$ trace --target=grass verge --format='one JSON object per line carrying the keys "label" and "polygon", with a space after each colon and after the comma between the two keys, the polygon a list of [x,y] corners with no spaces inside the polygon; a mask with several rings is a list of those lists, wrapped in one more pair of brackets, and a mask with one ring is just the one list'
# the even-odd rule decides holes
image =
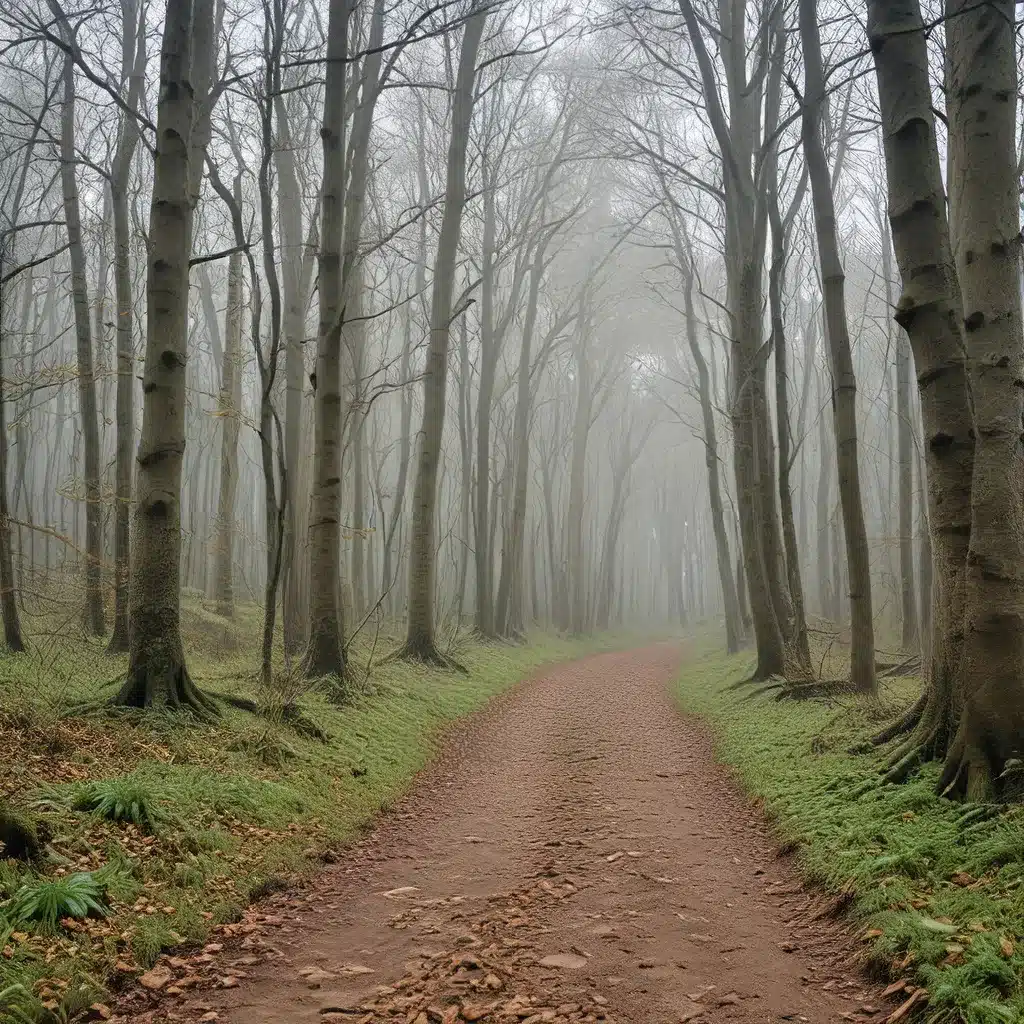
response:
{"label": "grass verge", "polygon": [[677,698],[682,709],[708,720],[714,729],[718,759],[733,769],[748,792],[759,801],[785,843],[796,848],[799,864],[808,881],[845,901],[859,926],[870,966],[891,980],[905,979],[926,989],[929,997],[920,1017],[929,1024],[1008,1024],[1024,1020],[1024,813],[1020,807],[986,817],[985,809],[941,799],[934,794],[939,768],[930,765],[904,785],[883,784],[878,773],[885,753],[852,755],[847,751],[909,705],[919,692],[919,679],[885,680],[881,701],[778,702],[732,685],[750,673],[750,657],[704,654],[687,663],[677,683]]}
{"label": "grass verge", "polygon": [[[31,816],[46,854],[34,864],[0,857],[0,1023],[53,1024],[102,1015],[104,994],[123,985],[169,950],[202,944],[217,925],[237,921],[246,905],[315,871],[399,797],[432,754],[446,725],[478,708],[540,665],[626,642],[608,637],[588,642],[536,634],[523,646],[463,642],[457,652],[466,674],[394,662],[375,667],[350,703],[340,707],[313,691],[301,695],[304,723],[314,722],[324,739],[288,723],[230,709],[215,726],[157,714],[118,717],[68,712],[86,698],[108,693],[121,664],[104,655],[102,642],[56,635],[33,645],[33,654],[0,657],[0,843],[5,821]],[[242,614],[234,626],[202,620],[189,645],[191,673],[208,692],[255,697],[251,660],[258,617]],[[366,664],[369,645],[352,651],[355,664]],[[388,650],[395,638],[377,638],[377,650]],[[240,634],[225,645],[223,631]]]}

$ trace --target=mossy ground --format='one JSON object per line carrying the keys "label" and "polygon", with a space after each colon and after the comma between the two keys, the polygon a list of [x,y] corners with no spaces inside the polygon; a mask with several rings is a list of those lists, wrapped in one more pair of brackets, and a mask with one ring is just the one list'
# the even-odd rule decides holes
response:
{"label": "mossy ground", "polygon": [[[446,724],[477,709],[541,664],[617,644],[613,637],[587,642],[536,634],[524,645],[487,644],[460,638],[455,653],[468,672],[440,671],[400,662],[379,663],[398,637],[383,635],[357,639],[350,653],[358,678],[351,700],[341,707],[319,692],[303,690],[279,665],[286,696],[299,699],[305,716],[327,734],[326,742],[282,722],[226,707],[222,722],[210,725],[154,713],[116,715],[83,710],[82,703],[110,694],[126,660],[107,657],[102,640],[89,640],[75,628],[37,625],[29,654],[0,656],[0,800],[35,814],[49,836],[48,857],[36,867],[0,858],[0,1022],[66,1021],[169,949],[202,943],[216,924],[236,920],[248,902],[314,872],[328,853],[336,854],[406,789],[412,777],[429,759]],[[231,624],[191,601],[184,620],[190,672],[208,692],[254,698],[259,609],[243,608]],[[4,919],[4,903],[24,884],[83,871],[99,872],[112,913],[108,918],[66,923],[56,937]],[[88,809],[105,806],[112,821]],[[372,648],[377,664],[366,674]]]}
{"label": "mossy ground", "polygon": [[858,754],[847,752],[907,707],[920,692],[920,679],[883,680],[878,702],[851,697],[826,701],[777,702],[770,696],[753,696],[757,688],[733,686],[751,672],[750,655],[727,657],[712,653],[718,642],[698,641],[678,680],[677,695],[681,709],[707,719],[714,728],[718,758],[733,768],[747,791],[761,803],[783,841],[794,846],[807,879],[831,893],[853,892],[852,906],[871,966],[893,979],[906,978],[926,987],[930,998],[920,1017],[929,1024],[1001,1024],[1024,1021],[1024,807],[987,815],[987,809],[949,801],[934,795],[938,766],[928,766],[904,785],[883,784],[879,775],[886,751]]}

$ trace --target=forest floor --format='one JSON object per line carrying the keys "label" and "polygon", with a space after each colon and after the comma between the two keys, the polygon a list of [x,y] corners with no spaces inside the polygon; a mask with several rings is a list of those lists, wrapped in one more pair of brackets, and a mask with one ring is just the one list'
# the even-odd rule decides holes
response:
{"label": "forest floor", "polygon": [[[413,776],[435,754],[445,729],[538,668],[589,652],[642,642],[642,638],[607,636],[578,641],[538,632],[524,645],[479,642],[464,634],[446,640],[447,648],[468,668],[465,674],[382,660],[399,642],[386,628],[358,637],[349,652],[356,679],[346,704],[290,676],[285,665],[276,666],[285,697],[298,699],[306,718],[323,731],[313,737],[272,713],[255,715],[226,706],[221,721],[207,725],[160,713],[113,715],[84,709],[112,693],[127,660],[106,655],[104,640],[83,636],[75,605],[64,619],[48,613],[27,616],[29,653],[0,655],[0,804],[35,820],[47,855],[34,865],[0,856],[0,1023],[51,1024],[110,1017],[110,1004],[140,975],[184,950],[195,950],[248,921],[252,903],[315,877],[406,791]],[[189,667],[198,684],[211,694],[263,700],[256,677],[260,612],[243,605],[232,623],[211,613],[193,596],[184,605],[183,629]],[[105,915],[65,915],[75,885],[96,893]],[[54,900],[54,920],[26,920],[14,909],[39,896]]]}
{"label": "forest floor", "polygon": [[805,890],[767,825],[713,756],[711,734],[698,720],[678,715],[671,691],[681,661],[679,644],[663,644],[623,653],[602,654],[546,670],[496,701],[451,734],[440,758],[422,773],[411,793],[307,889],[275,895],[195,955],[161,959],[117,1013],[117,1021],[216,1021],[231,1024],[404,1021],[413,1024],[451,1024],[456,1021],[614,1021],[638,1024],[882,1021],[908,1000],[901,984],[890,1000],[856,968],[861,943],[821,910],[830,906]]}

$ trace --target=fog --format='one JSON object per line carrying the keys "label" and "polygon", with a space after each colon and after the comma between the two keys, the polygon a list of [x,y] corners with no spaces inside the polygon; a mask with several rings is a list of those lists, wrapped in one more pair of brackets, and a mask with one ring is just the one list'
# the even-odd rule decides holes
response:
{"label": "fog", "polygon": [[439,638],[460,630],[515,639],[538,627],[581,633],[629,628],[670,634],[698,624],[758,653],[758,673],[813,680],[806,630],[844,648],[915,653],[930,627],[932,574],[919,406],[907,333],[892,318],[902,289],[890,235],[886,167],[872,64],[859,15],[840,6],[823,10],[817,43],[794,5],[569,5],[541,0],[446,3],[290,0],[102,5],[10,0],[0,13],[0,194],[2,275],[4,610],[9,644],[23,619],[59,613],[131,654],[131,674],[147,677],[143,645],[181,661],[176,624],[183,598],[230,618],[240,604],[265,605],[264,671],[281,656],[315,675],[344,672],[345,637],[392,622],[410,655],[444,661]]}

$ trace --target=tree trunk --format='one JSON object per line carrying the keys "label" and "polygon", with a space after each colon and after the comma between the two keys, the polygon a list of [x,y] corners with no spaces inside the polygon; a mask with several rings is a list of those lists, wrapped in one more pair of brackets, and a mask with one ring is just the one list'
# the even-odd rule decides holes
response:
{"label": "tree trunk", "polygon": [[[114,274],[115,278],[117,379],[115,401],[116,413],[114,558],[115,562],[115,596],[113,628],[107,651],[113,655],[127,652],[129,648],[130,520],[131,516],[134,434],[134,302],[131,273],[131,229],[128,193],[132,165],[139,137],[138,122],[126,112],[121,118],[120,131],[111,177],[111,188],[114,234]],[[144,84],[146,57],[145,9],[141,3],[125,3],[123,21],[123,63],[131,66],[127,102],[130,111],[137,109]]]}
{"label": "tree trunk", "polygon": [[476,60],[489,8],[475,5],[464,30],[452,109],[452,125],[448,154],[445,204],[440,231],[432,292],[430,336],[424,373],[424,405],[414,489],[410,553],[407,638],[401,653],[405,657],[435,663],[447,663],[436,647],[434,614],[436,563],[435,532],[438,474],[443,430],[454,281],[463,210],[466,202],[466,162],[474,100]]}
{"label": "tree trunk", "polygon": [[569,628],[574,635],[582,635],[586,630],[586,592],[583,536],[587,446],[591,424],[591,412],[593,397],[590,362],[587,347],[589,340],[590,322],[588,315],[580,319],[579,334],[574,350],[577,388],[573,427],[569,482],[569,497],[566,522],[567,534],[568,591]]}
{"label": "tree trunk", "polygon": [[[86,529],[85,602],[84,617],[87,630],[95,637],[106,632],[102,585],[103,533],[103,513],[101,502],[99,432],[85,252],[83,243],[76,170],[77,160],[75,145],[75,91],[74,58],[68,53],[64,58],[63,79],[63,101],[61,121],[61,177],[64,211],[70,252],[71,280],[76,339],[79,410],[82,428]],[[65,23],[65,32],[70,35],[70,29]]]}
{"label": "tree trunk", "polygon": [[190,187],[190,159],[200,159],[203,154],[190,144],[196,99],[209,84],[192,77],[192,68],[208,62],[200,53],[192,60],[192,38],[213,40],[212,26],[193,26],[191,0],[167,0],[162,50],[147,273],[147,340],[143,390],[143,423],[138,455],[138,489],[130,612],[131,630],[128,678],[114,702],[121,705],[184,708],[202,714],[215,714],[216,706],[193,685],[186,668],[180,630],[181,478],[185,441],[185,375],[188,336],[187,317],[194,195]]}
{"label": "tree trunk", "polygon": [[529,446],[533,391],[531,385],[531,353],[538,309],[540,290],[546,267],[545,255],[547,241],[547,237],[538,246],[531,271],[517,372],[517,387],[513,442],[512,506],[505,534],[495,616],[496,631],[503,636],[513,635],[522,631],[524,544],[527,511],[530,455]]}
{"label": "tree trunk", "polygon": [[832,399],[840,495],[846,544],[851,616],[851,682],[859,692],[877,693],[869,552],[860,483],[856,413],[856,384],[845,307],[845,277],[838,246],[831,178],[821,134],[825,86],[820,47],[816,0],[800,0],[800,30],[803,46],[805,74],[805,92],[802,116],[802,139],[811,188],[833,386]]}
{"label": "tree trunk", "polygon": [[285,407],[284,438],[286,477],[285,495],[286,515],[283,567],[284,578],[283,611],[284,648],[289,656],[302,650],[305,637],[300,615],[299,562],[299,466],[301,447],[303,396],[304,388],[304,349],[306,313],[309,295],[307,265],[312,267],[311,245],[304,245],[299,186],[289,120],[284,96],[274,99],[279,145],[274,149],[278,181],[278,204],[281,228],[283,297],[282,325],[285,351]]}
{"label": "tree trunk", "polygon": [[[709,498],[716,553],[716,559],[723,596],[727,650],[729,654],[738,652],[743,638],[742,616],[733,573],[722,497],[715,411],[707,362],[700,348],[693,302],[693,274],[684,272],[684,307],[688,346],[697,369],[699,398],[702,412],[704,449],[709,489]],[[681,248],[677,241],[677,250],[682,259]]]}
{"label": "tree trunk", "polygon": [[927,472],[927,520],[930,543],[929,573],[934,570],[934,601],[931,618],[927,701],[916,717],[920,725],[903,752],[902,763],[909,766],[921,759],[945,757],[961,709],[960,662],[964,639],[964,581],[971,524],[971,479],[975,440],[971,414],[959,283],[953,263],[929,77],[927,43],[918,0],[869,0],[868,35],[875,58],[887,172],[892,240],[903,284],[895,319],[908,334],[917,368]]}
{"label": "tree trunk", "polygon": [[790,476],[792,466],[787,343],[783,305],[783,297],[786,255],[786,236],[778,200],[777,157],[773,154],[769,159],[767,184],[771,238],[771,257],[769,271],[769,301],[771,320],[771,345],[774,356],[775,388],[778,446],[778,485],[785,568],[792,611],[785,637],[791,666],[786,674],[800,678],[810,678],[813,674],[810,658],[803,589],[794,517]]}
{"label": "tree trunk", "polygon": [[[475,566],[476,576],[476,628],[485,638],[495,635],[493,591],[493,559],[489,488],[490,482],[490,441],[491,411],[498,355],[494,324],[494,302],[495,270],[493,260],[495,217],[493,188],[485,176],[483,202],[483,228],[481,282],[481,324],[479,378],[476,424]],[[469,472],[468,462],[464,471]]]}
{"label": "tree trunk", "polygon": [[965,702],[945,764],[939,788],[975,801],[1024,796],[1024,787],[1015,772],[1004,778],[1007,762],[1018,763],[1024,746],[1024,452],[1021,445],[1021,425],[1024,420],[1024,352],[1020,284],[1020,215],[1015,140],[1018,83],[1013,2],[1000,0],[980,7],[962,0],[949,0],[946,7],[951,167],[956,169],[950,185],[957,222],[954,250],[961,294],[975,440],[971,497],[971,527],[965,579],[965,628],[962,675]]}
{"label": "tree trunk", "polygon": [[[241,332],[243,293],[241,253],[236,252],[229,257],[223,357],[217,414],[221,427],[220,473],[215,538],[213,554],[215,564],[214,592],[217,614],[230,618],[234,618],[233,558],[234,542],[235,500],[238,482],[238,446],[242,400]],[[240,200],[241,179],[239,175],[234,182],[236,201]]]}
{"label": "tree trunk", "polygon": [[346,667],[342,635],[341,578],[342,362],[343,296],[342,259],[345,180],[345,112],[349,24],[352,8],[352,0],[331,0],[329,8],[328,46],[322,135],[323,145],[323,178],[319,264],[319,323],[316,368],[313,376],[315,433],[314,467],[309,528],[310,569],[309,636],[302,670],[306,677],[344,676]]}

